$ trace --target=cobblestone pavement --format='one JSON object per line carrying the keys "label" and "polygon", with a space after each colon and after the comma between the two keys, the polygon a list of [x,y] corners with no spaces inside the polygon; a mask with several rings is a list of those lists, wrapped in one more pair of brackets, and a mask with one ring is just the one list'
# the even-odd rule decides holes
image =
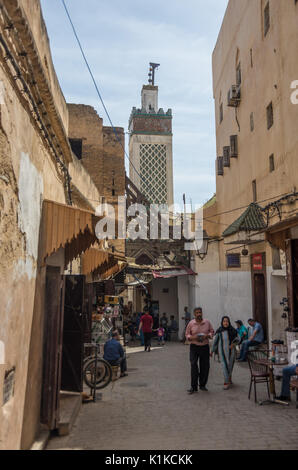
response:
{"label": "cobblestone pavement", "polygon": [[[235,365],[232,390],[224,391],[221,366],[212,359],[208,386],[209,392],[199,392],[190,396],[186,392],[190,382],[189,347],[179,343],[171,343],[162,348],[155,347],[148,353],[143,352],[143,348],[129,348],[128,360],[129,376],[118,380],[103,390],[103,396],[101,401],[84,405],[69,436],[52,438],[47,449],[161,450],[180,450],[241,449],[246,450],[265,449],[298,450],[298,411],[293,400],[289,407],[271,404],[262,406],[254,403],[254,399],[248,400],[249,372],[247,364]],[[258,387],[258,400],[266,399],[266,390],[261,383]],[[281,385],[277,382],[277,392]]]}

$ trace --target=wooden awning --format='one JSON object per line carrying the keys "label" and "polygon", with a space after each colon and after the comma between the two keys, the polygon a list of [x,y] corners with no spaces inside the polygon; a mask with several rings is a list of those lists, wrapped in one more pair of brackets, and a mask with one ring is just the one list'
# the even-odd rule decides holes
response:
{"label": "wooden awning", "polygon": [[40,259],[43,264],[45,259],[55,252],[57,252],[61,247],[65,247],[65,265],[85,251],[91,246],[98,241],[95,232],[95,225],[100,218],[95,216],[93,212],[58,203],[53,201],[44,200],[43,204],[42,225],[42,237],[41,252]]}
{"label": "wooden awning", "polygon": [[266,240],[276,247],[285,251],[286,243],[287,239],[291,238],[290,229],[298,225],[298,217],[296,217],[284,220],[268,228],[266,232]]}
{"label": "wooden awning", "polygon": [[103,279],[107,278],[123,269],[127,265],[125,257],[112,254],[106,251],[101,250],[94,248],[89,248],[82,256],[82,274],[86,275],[90,273],[95,273]]}
{"label": "wooden awning", "polygon": [[94,271],[104,264],[105,263],[109,261],[109,253],[95,249],[96,248],[91,248],[87,250],[86,251],[82,257],[82,274],[86,275]]}

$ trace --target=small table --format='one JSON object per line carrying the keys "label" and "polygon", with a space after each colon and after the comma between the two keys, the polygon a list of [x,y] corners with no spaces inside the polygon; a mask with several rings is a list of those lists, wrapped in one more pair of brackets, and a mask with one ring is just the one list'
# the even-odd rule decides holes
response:
{"label": "small table", "polygon": [[273,403],[275,404],[279,404],[285,406],[289,406],[289,403],[276,399],[275,381],[274,376],[274,366],[287,366],[288,362],[287,361],[283,362],[273,362],[269,359],[257,359],[259,360],[255,360],[255,362],[261,365],[267,366],[269,371],[269,375],[270,393],[272,395],[272,399],[265,400],[259,403],[259,405],[269,404]]}

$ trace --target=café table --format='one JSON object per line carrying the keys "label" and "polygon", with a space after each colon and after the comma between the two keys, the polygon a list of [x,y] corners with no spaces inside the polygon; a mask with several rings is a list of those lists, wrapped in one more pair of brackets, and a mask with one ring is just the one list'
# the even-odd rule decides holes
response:
{"label": "caf\u00e9 table", "polygon": [[258,405],[271,404],[273,403],[285,406],[289,406],[289,403],[281,400],[278,400],[276,397],[275,383],[274,372],[274,366],[287,366],[289,362],[285,361],[273,361],[270,359],[257,359],[254,361],[258,364],[263,365],[268,367],[269,377],[269,385],[270,395],[273,397],[271,398],[258,403],[260,404]]}

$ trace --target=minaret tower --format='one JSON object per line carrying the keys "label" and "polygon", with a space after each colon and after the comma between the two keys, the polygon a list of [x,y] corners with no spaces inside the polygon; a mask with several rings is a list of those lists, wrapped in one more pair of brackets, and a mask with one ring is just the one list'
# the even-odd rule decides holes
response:
{"label": "minaret tower", "polygon": [[173,180],[172,135],[172,112],[170,108],[166,113],[162,108],[158,109],[158,86],[155,86],[155,70],[160,64],[150,63],[149,80],[149,84],[143,86],[141,94],[141,101],[142,105],[141,109],[133,108],[131,114],[129,121],[130,141],[129,139],[130,169],[130,178],[151,203],[171,206],[173,203]]}

